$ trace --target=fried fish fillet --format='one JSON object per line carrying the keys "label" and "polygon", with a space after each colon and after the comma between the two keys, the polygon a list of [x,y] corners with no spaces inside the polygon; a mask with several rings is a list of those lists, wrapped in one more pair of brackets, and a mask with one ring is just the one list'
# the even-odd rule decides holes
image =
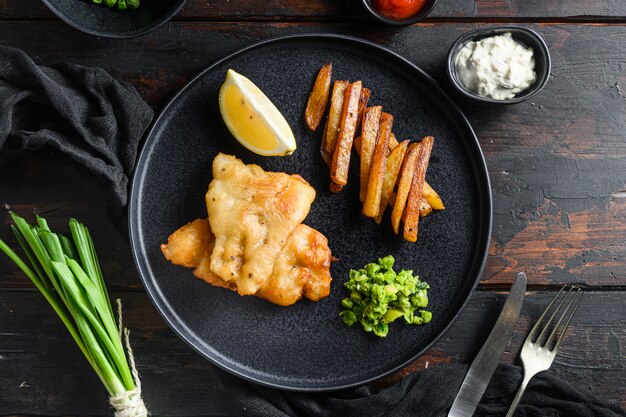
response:
{"label": "fried fish fillet", "polygon": [[271,278],[274,266],[294,229],[304,220],[315,197],[315,190],[300,176],[274,172],[267,172],[257,165],[247,165],[233,156],[220,153],[213,160],[213,178],[206,195],[206,202],[210,227],[216,239],[210,260],[210,270],[230,285],[233,281],[240,295],[253,295]]}
{"label": "fried fish fillet", "polygon": [[260,287],[256,295],[278,305],[286,306],[294,303],[303,296],[313,301],[317,301],[329,295],[331,282],[330,267],[332,257],[327,238],[320,232],[304,224],[299,224],[288,239],[286,245],[276,260],[270,279]]}
{"label": "fried fish fillet", "polygon": [[[331,279],[330,272],[331,253],[325,236],[309,226],[299,224],[288,238],[286,244],[274,264],[270,278],[259,289],[255,295],[276,304],[284,306],[293,304],[303,296],[313,301],[317,301],[329,295]],[[207,219],[197,219],[180,228],[169,236],[167,244],[162,244],[161,249],[166,258],[175,264],[191,268],[195,268],[193,272],[195,276],[215,286],[237,290],[236,281],[226,281],[210,270],[210,256],[216,241]]]}
{"label": "fried fish fillet", "polygon": [[215,242],[215,238],[210,228],[208,219],[197,219],[179,228],[169,236],[167,244],[161,244],[161,249],[166,259],[174,264],[190,268],[194,268],[193,274],[197,277],[212,285],[236,290],[236,284],[234,281],[226,282],[210,270],[210,257],[214,247]]}

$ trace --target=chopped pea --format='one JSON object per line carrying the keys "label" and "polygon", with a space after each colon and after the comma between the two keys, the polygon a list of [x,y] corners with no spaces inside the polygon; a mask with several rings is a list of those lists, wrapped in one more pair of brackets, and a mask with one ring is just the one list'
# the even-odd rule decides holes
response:
{"label": "chopped pea", "polygon": [[429,287],[427,283],[420,281],[418,276],[414,276],[412,270],[403,270],[397,273],[393,270],[394,260],[393,256],[388,256],[380,259],[375,263],[371,263],[358,270],[350,270],[349,279],[345,286],[350,292],[350,296],[342,300],[343,311],[339,314],[345,324],[350,326],[358,322],[366,332],[371,332],[380,337],[385,337],[389,330],[389,324],[403,316],[405,324],[425,324],[431,321],[433,313],[420,309],[427,306],[428,302],[427,291]]}

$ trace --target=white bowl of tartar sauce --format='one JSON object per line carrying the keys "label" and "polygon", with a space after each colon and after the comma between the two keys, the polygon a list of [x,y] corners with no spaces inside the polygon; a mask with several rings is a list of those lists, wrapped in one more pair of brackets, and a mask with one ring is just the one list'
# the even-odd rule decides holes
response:
{"label": "white bowl of tartar sauce", "polygon": [[519,27],[503,27],[499,28],[482,29],[465,34],[453,44],[448,54],[448,75],[453,85],[462,95],[476,101],[493,104],[509,104],[521,102],[535,96],[545,85],[550,75],[551,65],[548,48],[542,38],[534,31]]}

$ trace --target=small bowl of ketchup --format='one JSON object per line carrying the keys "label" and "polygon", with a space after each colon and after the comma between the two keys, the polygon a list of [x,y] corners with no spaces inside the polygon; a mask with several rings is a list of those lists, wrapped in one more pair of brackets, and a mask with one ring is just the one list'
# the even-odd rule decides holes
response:
{"label": "small bowl of ketchup", "polygon": [[423,19],[431,13],[438,0],[362,0],[363,5],[372,16],[381,22],[391,25],[400,26],[411,25]]}

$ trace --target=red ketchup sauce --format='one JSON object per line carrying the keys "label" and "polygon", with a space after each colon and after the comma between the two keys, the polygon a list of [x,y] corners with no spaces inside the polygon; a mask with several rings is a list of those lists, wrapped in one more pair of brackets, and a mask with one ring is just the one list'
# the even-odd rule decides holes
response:
{"label": "red ketchup sauce", "polygon": [[399,20],[408,18],[414,15],[425,6],[426,0],[371,0],[374,7],[382,14],[388,17]]}

